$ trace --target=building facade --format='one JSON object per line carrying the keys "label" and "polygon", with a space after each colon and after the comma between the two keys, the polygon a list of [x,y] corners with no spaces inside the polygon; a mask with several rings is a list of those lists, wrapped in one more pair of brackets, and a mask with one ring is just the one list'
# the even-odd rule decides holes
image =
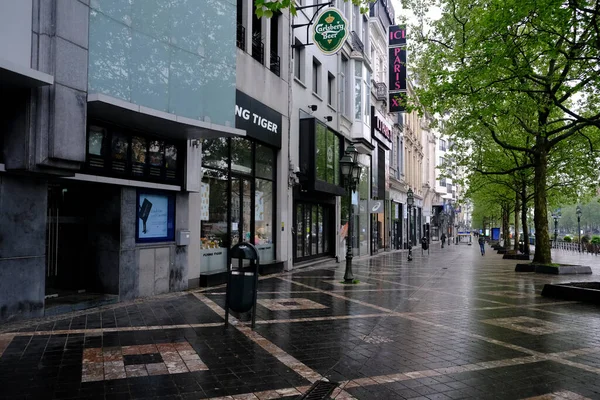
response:
{"label": "building facade", "polygon": [[0,321],[39,316],[99,304],[185,289],[189,286],[191,247],[199,248],[199,232],[191,233],[197,218],[191,210],[194,196],[201,194],[201,139],[227,136],[240,141],[246,131],[235,128],[236,84],[236,64],[235,5],[228,0],[149,2],[6,0],[0,7],[0,84],[13,100],[0,114],[0,274]]}

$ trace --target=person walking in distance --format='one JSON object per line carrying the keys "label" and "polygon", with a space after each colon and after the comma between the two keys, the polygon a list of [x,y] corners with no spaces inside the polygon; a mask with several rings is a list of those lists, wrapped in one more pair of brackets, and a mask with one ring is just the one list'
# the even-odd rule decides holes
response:
{"label": "person walking in distance", "polygon": [[446,239],[446,237],[445,233],[442,233],[441,238],[441,248],[444,248],[445,243]]}
{"label": "person walking in distance", "polygon": [[484,256],[485,254],[485,240],[483,236],[479,236],[478,242],[480,246],[481,255]]}

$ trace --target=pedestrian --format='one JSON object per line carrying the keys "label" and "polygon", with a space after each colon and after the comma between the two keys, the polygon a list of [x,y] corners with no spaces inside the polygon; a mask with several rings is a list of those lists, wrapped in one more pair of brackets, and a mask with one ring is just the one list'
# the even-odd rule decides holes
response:
{"label": "pedestrian", "polygon": [[478,242],[480,246],[481,255],[484,256],[485,254],[485,241],[484,237],[480,236],[478,240]]}
{"label": "pedestrian", "polygon": [[441,248],[444,248],[445,243],[446,239],[446,237],[445,233],[442,233],[441,240],[442,243]]}

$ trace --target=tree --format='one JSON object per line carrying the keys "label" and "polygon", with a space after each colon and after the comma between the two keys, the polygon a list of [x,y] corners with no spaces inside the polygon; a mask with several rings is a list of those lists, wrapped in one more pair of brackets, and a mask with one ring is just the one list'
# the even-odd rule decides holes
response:
{"label": "tree", "polygon": [[[579,149],[581,143],[588,144],[594,155],[598,146],[600,119],[599,99],[600,69],[600,29],[597,18],[600,3],[593,0],[567,1],[547,0],[441,0],[442,17],[431,24],[432,29],[428,33],[422,30],[412,37],[411,57],[415,62],[415,80],[419,85],[416,90],[420,102],[431,112],[470,116],[474,126],[501,147],[521,154],[529,161],[519,169],[533,168],[534,174],[534,222],[537,239],[534,262],[550,264],[551,258],[547,220],[547,194],[549,157],[559,149],[567,152],[566,143]],[[521,128],[524,139],[501,130],[507,120],[513,121]],[[414,0],[412,6],[418,10],[426,0]],[[522,110],[528,110],[529,118],[523,118]]]}
{"label": "tree", "polygon": [[[289,9],[292,15],[296,14],[295,0],[255,0],[255,12],[258,17],[263,17],[271,18],[274,12],[280,11],[284,9]],[[375,0],[343,0],[346,2],[351,2],[355,5],[360,7],[360,12],[364,14],[369,12],[369,4],[377,1]]]}

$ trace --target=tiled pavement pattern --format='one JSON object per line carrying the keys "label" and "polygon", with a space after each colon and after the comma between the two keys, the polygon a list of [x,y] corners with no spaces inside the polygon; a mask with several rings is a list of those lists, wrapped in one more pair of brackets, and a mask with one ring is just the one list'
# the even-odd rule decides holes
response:
{"label": "tiled pavement pattern", "polygon": [[560,277],[514,272],[515,261],[505,260],[490,251],[482,258],[474,246],[459,245],[432,249],[430,256],[416,253],[413,262],[406,262],[406,253],[398,252],[365,259],[355,259],[355,275],[362,283],[354,286],[342,285],[343,265],[331,263],[261,279],[255,332],[248,327],[248,315],[234,316],[230,328],[223,329],[224,288],[165,295],[47,319],[0,326],[0,399],[66,399],[73,398],[118,399],[146,398],[159,399],[295,399],[315,381],[325,379],[341,383],[332,396],[337,399],[600,399],[600,316],[598,306],[541,298],[543,283],[599,280],[598,257],[564,252],[555,253],[556,260],[593,266],[594,276]]}

